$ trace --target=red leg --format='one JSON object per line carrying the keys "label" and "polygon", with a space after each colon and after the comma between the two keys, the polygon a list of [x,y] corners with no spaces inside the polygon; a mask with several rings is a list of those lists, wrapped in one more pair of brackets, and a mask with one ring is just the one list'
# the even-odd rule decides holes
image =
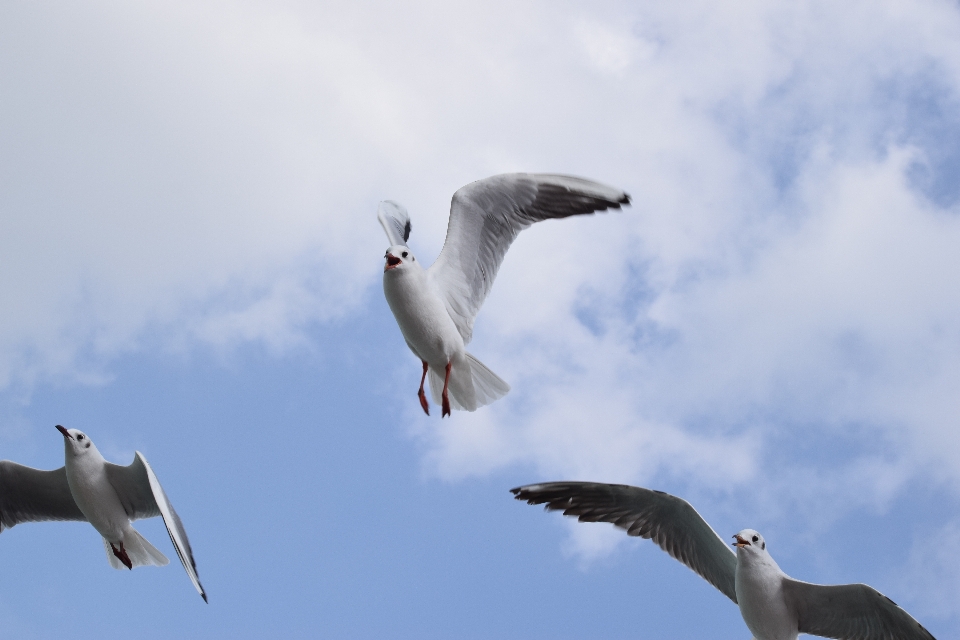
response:
{"label": "red leg", "polygon": [[424,385],[428,370],[428,364],[426,361],[422,361],[423,365],[423,373],[418,393],[418,395],[421,406],[427,415],[429,416],[429,405],[424,390]]}
{"label": "red leg", "polygon": [[442,395],[442,418],[451,414],[451,412],[448,394],[448,386],[451,369],[451,364],[449,361],[445,368],[445,377]]}
{"label": "red leg", "polygon": [[122,541],[119,544],[120,548],[119,549],[111,543],[111,548],[114,554],[127,568],[132,570],[132,563],[124,548]]}

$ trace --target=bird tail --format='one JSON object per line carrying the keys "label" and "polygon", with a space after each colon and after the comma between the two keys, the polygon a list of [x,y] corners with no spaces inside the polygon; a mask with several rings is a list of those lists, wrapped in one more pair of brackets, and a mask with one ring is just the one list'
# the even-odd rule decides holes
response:
{"label": "bird tail", "polygon": [[[482,406],[489,404],[503,396],[510,390],[510,386],[481,362],[469,353],[466,353],[466,363],[469,369],[469,376],[463,375],[463,368],[458,368],[455,363],[448,389],[451,408],[455,410],[473,411]],[[441,396],[444,380],[442,371],[438,371],[431,367],[429,373],[431,393],[434,403],[441,404]]]}
{"label": "bird tail", "polygon": [[[169,560],[137,531],[131,527],[124,535],[123,547],[133,567],[146,565],[163,566],[168,564]],[[103,540],[109,563],[114,569],[123,569],[127,568],[113,552],[110,542],[105,537]]]}
{"label": "bird tail", "polygon": [[470,364],[477,398],[477,406],[484,406],[491,403],[507,394],[510,390],[509,384],[504,381],[470,353],[466,353],[466,357]]}

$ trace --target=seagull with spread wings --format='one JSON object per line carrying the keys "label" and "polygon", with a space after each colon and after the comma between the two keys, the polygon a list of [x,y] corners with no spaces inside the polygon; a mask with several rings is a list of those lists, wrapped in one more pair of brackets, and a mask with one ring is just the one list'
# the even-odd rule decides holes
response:
{"label": "seagull with spread wings", "polygon": [[764,538],[755,530],[745,529],[734,535],[735,554],[688,502],[669,494],[633,486],[584,482],[552,482],[519,487],[511,490],[516,499],[532,504],[544,504],[547,510],[558,510],[583,522],[609,522],[625,530],[629,535],[650,539],[673,557],[690,568],[738,605],[743,619],[756,640],[796,640],[800,633],[844,640],[934,640],[933,636],[908,613],[887,597],[865,584],[821,585],[794,580],[782,571],[767,550]]}
{"label": "seagull with spread wings", "polygon": [[118,569],[146,565],[164,566],[170,561],[130,525],[132,520],[161,516],[174,547],[193,585],[206,602],[207,596],[199,580],[189,541],[181,521],[144,456],[138,450],[131,465],[121,466],[107,462],[87,435],[76,429],[69,429],[56,425],[65,440],[65,466],[51,471],[38,470],[6,460],[0,461],[0,532],[23,522],[56,520],[88,521],[101,534],[110,566]]}
{"label": "seagull with spread wings", "polygon": [[378,218],[392,245],[386,251],[383,284],[386,298],[409,348],[422,361],[423,371],[418,396],[423,409],[429,416],[429,406],[423,389],[428,373],[434,402],[442,405],[442,417],[451,414],[451,409],[473,411],[505,395],[510,386],[464,349],[471,339],[475,317],[489,292],[506,251],[521,230],[541,220],[587,214],[628,205],[631,198],[623,191],[581,178],[561,175],[516,173],[493,176],[461,187],[453,196],[446,239],[440,256],[430,268],[424,269],[407,245],[411,229],[410,217],[403,207],[393,201],[383,201],[379,207]]}

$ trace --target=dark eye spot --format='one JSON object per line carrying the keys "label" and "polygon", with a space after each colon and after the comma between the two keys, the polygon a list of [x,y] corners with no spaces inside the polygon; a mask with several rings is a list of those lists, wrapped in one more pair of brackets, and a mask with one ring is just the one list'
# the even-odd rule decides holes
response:
{"label": "dark eye spot", "polygon": [[752,537],[752,541],[754,542],[758,542],[759,540],[758,535],[757,537],[756,535]]}
{"label": "dark eye spot", "polygon": [[765,543],[766,542],[762,543],[761,547],[764,551],[765,549]]}
{"label": "dark eye spot", "polygon": [[401,254],[403,258],[409,257],[408,256],[408,252],[405,251]]}
{"label": "dark eye spot", "polygon": [[78,441],[82,441],[84,438],[83,434],[78,434],[77,439]]}

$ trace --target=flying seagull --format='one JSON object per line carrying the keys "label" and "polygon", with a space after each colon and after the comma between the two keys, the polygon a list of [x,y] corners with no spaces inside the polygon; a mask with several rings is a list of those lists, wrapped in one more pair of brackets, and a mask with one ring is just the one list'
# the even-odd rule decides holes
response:
{"label": "flying seagull", "polygon": [[632,486],[583,482],[553,482],[519,487],[511,490],[517,499],[532,504],[544,504],[547,510],[562,510],[564,515],[575,516],[582,522],[609,522],[627,531],[629,535],[650,539],[710,583],[739,606],[743,619],[756,640],[795,640],[800,633],[845,640],[934,640],[932,635],[904,610],[887,597],[865,584],[821,585],[798,581],[786,575],[769,554],[763,536],[751,529],[744,529],[734,536],[735,554],[688,502],[669,494]]}
{"label": "flying seagull", "polygon": [[146,565],[164,566],[170,561],[132,527],[130,520],[161,516],[174,547],[193,585],[206,603],[207,596],[199,580],[190,545],[181,521],[144,456],[138,450],[131,465],[120,466],[107,462],[87,435],[81,431],[57,425],[65,443],[65,466],[51,471],[38,470],[6,460],[0,461],[0,532],[22,522],[56,520],[89,521],[102,537],[110,565],[117,569]]}
{"label": "flying seagull", "polygon": [[591,213],[630,204],[630,197],[623,191],[581,178],[561,175],[516,173],[498,175],[474,182],[459,189],[453,196],[445,244],[438,259],[430,268],[424,270],[407,245],[411,229],[409,213],[400,205],[389,200],[379,205],[378,217],[391,245],[386,251],[383,283],[385,296],[409,348],[422,361],[423,371],[418,396],[423,409],[429,416],[429,406],[424,391],[424,383],[429,372],[433,401],[442,405],[442,417],[451,414],[451,409],[473,411],[500,398],[510,390],[509,385],[464,349],[471,340],[474,320],[491,287],[505,253],[520,231],[538,221]]}

